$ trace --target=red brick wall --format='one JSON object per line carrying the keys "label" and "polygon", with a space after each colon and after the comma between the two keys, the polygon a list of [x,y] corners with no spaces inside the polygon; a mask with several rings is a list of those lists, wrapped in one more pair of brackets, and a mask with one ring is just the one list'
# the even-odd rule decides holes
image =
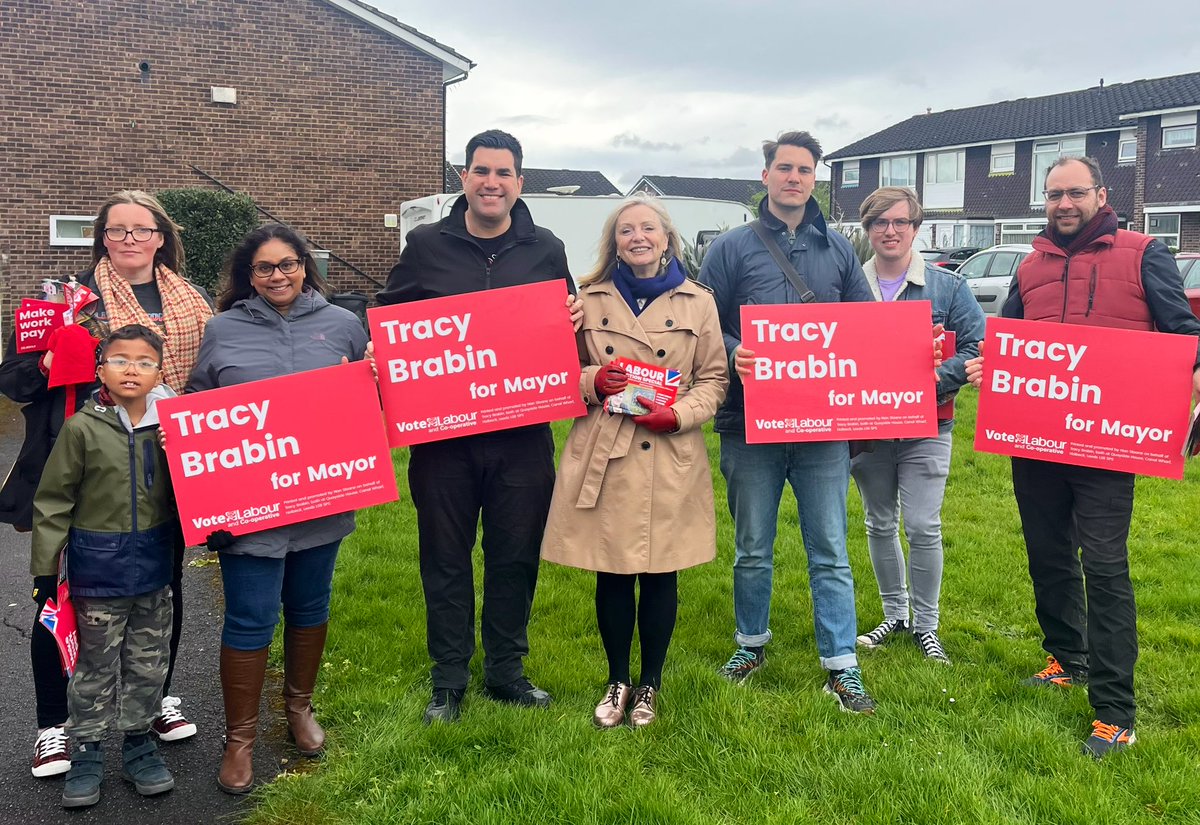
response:
{"label": "red brick wall", "polygon": [[[443,103],[441,63],[318,0],[103,0],[3,0],[0,11],[0,254],[8,254],[7,274],[0,297],[0,317],[11,318],[13,299],[31,293],[42,278],[75,272],[89,262],[88,248],[48,246],[49,214],[94,214],[100,202],[116,190],[215,186],[188,168],[199,167],[380,281],[397,256],[398,230],[383,227],[383,214],[398,211],[401,201],[439,191],[443,177]],[[330,264],[335,286],[373,292],[376,287],[347,269]],[[210,103],[210,86],[234,86],[239,94],[236,107]],[[143,59],[152,65],[146,78],[137,67]]]}

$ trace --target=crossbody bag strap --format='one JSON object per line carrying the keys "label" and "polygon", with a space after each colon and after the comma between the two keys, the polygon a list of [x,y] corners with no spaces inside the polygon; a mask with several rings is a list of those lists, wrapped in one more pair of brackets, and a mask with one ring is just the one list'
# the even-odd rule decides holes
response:
{"label": "crossbody bag strap", "polygon": [[815,295],[789,260],[782,252],[766,228],[758,218],[748,223],[789,281],[799,294],[802,303],[809,303],[817,301]]}

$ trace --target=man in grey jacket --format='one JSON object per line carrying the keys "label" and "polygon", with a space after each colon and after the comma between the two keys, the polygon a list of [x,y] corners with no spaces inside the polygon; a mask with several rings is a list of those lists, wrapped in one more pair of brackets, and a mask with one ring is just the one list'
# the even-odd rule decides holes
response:
{"label": "man in grey jacket", "polygon": [[[820,665],[829,672],[824,689],[836,698],[844,711],[873,714],[875,704],[864,687],[855,651],[856,625],[853,582],[846,549],[849,456],[846,441],[747,445],[741,378],[752,369],[753,353],[742,346],[739,309],[744,304],[801,303],[801,297],[752,227],[746,224],[716,238],[704,260],[699,279],[714,292],[732,372],[737,372],[714,426],[721,437],[721,469],[727,481],[729,507],[735,523],[734,602],[737,650],[720,671],[729,679],[740,683],[765,663],[765,646],[772,637],[768,624],[772,586],[774,540],[783,484],[789,481],[796,496],[808,565]],[[775,141],[764,142],[765,167],[761,175],[768,192],[759,209],[759,220],[819,302],[870,301],[874,299],[852,246],[843,236],[828,229],[818,204],[811,198],[822,147],[808,132],[786,132]]]}

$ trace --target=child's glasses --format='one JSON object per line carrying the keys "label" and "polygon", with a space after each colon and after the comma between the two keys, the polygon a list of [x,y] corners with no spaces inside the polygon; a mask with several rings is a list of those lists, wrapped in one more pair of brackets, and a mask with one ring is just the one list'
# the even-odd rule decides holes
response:
{"label": "child's glasses", "polygon": [[145,360],[131,361],[124,358],[116,357],[105,359],[104,363],[119,371],[124,371],[132,364],[138,373],[145,374],[150,374],[159,369],[159,364],[150,360]]}

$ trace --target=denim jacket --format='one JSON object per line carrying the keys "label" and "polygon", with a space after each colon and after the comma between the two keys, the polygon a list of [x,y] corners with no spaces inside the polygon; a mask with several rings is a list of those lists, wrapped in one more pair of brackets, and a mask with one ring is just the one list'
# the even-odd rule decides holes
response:
{"label": "denim jacket", "polygon": [[[894,300],[930,300],[933,324],[943,324],[947,331],[954,331],[956,335],[956,352],[952,355],[945,353],[943,363],[938,369],[937,400],[939,405],[953,399],[966,380],[964,363],[969,359],[979,355],[979,345],[984,335],[985,323],[984,313],[962,276],[924,262],[919,252],[913,250],[911,263],[920,262],[923,266],[909,271]],[[862,268],[876,300],[882,300],[873,256]]]}
{"label": "denim jacket", "polygon": [[[800,303],[800,296],[751,227],[743,225],[718,236],[705,255],[698,280],[712,290],[716,303],[727,355],[730,360],[730,384],[727,398],[715,417],[715,431],[727,433],[744,433],[744,405],[742,385],[732,365],[733,350],[741,344],[740,309],[741,305]],[[851,243],[838,232],[829,230],[815,200],[809,199],[804,220],[793,235],[768,209],[765,197],[759,208],[759,218],[820,302],[872,301],[872,296]]]}

